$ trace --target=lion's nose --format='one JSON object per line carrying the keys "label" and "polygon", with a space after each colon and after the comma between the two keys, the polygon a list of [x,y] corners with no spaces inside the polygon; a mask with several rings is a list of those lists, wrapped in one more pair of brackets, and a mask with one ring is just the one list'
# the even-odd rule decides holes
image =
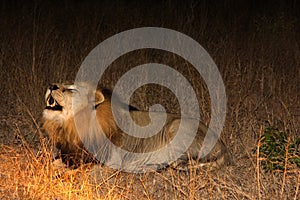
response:
{"label": "lion's nose", "polygon": [[50,84],[49,89],[49,90],[53,91],[54,90],[56,90],[60,88],[58,86],[54,84]]}

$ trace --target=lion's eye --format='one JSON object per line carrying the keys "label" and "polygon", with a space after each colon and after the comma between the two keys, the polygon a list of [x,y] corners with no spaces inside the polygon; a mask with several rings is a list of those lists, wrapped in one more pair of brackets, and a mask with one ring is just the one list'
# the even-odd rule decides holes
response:
{"label": "lion's eye", "polygon": [[74,89],[62,89],[63,94],[64,92],[68,92],[75,93],[79,91],[75,89]]}
{"label": "lion's eye", "polygon": [[75,89],[69,89],[70,92],[75,93],[79,91]]}

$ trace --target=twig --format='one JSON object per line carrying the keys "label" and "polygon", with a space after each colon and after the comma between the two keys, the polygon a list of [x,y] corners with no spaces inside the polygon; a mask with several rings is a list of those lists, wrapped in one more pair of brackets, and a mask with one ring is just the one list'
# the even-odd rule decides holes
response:
{"label": "twig", "polygon": [[[40,142],[41,141],[42,141],[44,137],[41,129],[37,122],[32,113],[26,104],[22,101],[20,97],[16,91],[14,91],[15,94],[18,100],[18,102],[22,104],[26,111],[28,115],[29,115],[35,126],[37,131],[38,131],[39,135]],[[34,136],[35,138],[35,135]]]}
{"label": "twig", "polygon": [[288,139],[285,150],[285,162],[284,166],[283,179],[281,187],[281,192],[280,196],[282,200],[282,198],[285,186],[286,177],[287,167],[289,154],[288,150],[289,150],[290,141],[290,137],[288,137]]}
{"label": "twig", "polygon": [[297,200],[298,190],[299,192],[300,178],[300,170],[298,173],[297,185],[295,193],[294,200]]}
{"label": "twig", "polygon": [[149,193],[149,192],[142,179],[141,178],[140,176],[139,179],[139,180],[142,185],[144,189],[144,193],[147,199],[150,200],[151,199]]}
{"label": "twig", "polygon": [[20,130],[18,125],[16,123],[15,126],[17,131],[17,135],[18,139],[19,139],[21,140],[21,144],[24,148],[25,149],[28,151],[31,156],[32,157],[28,157],[28,155],[26,152],[26,156],[29,158],[34,158],[35,162],[37,162],[36,158],[31,148],[30,147],[30,146],[24,138]]}
{"label": "twig", "polygon": [[261,138],[260,140],[262,133],[262,125],[260,128],[259,134],[259,138],[257,146],[257,152],[256,157],[257,157],[256,161],[256,165],[257,179],[257,184],[258,194],[258,198],[259,200],[261,199],[261,195],[260,190],[261,190],[260,179],[260,158],[259,154],[260,156],[260,152]]}
{"label": "twig", "polygon": [[114,177],[119,175],[120,173],[120,171],[117,171],[111,175],[101,182],[102,183],[97,184],[98,186],[99,187],[103,185],[103,184],[108,182],[108,181]]}
{"label": "twig", "polygon": [[177,190],[181,193],[187,198],[188,198],[188,194],[184,191],[181,189],[181,186],[176,184],[171,181],[166,177],[160,174],[161,173],[155,173],[158,175],[164,180],[170,184]]}

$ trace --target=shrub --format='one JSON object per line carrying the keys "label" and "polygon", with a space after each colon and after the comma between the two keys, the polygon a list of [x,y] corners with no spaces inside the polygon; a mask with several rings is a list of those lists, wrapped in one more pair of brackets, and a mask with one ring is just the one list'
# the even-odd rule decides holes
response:
{"label": "shrub", "polygon": [[[280,171],[280,172],[285,170],[288,168],[293,168],[297,167],[300,168],[300,137],[293,140],[288,136],[287,136],[286,132],[279,131],[276,127],[267,127],[259,139],[260,140],[259,153],[260,164],[266,172]],[[253,151],[255,152],[258,150],[256,149]]]}

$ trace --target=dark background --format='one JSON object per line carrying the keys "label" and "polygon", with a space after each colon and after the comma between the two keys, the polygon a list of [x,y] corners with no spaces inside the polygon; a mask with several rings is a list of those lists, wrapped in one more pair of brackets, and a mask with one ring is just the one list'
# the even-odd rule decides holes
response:
{"label": "dark background", "polygon": [[[240,111],[242,107],[235,108],[239,102],[250,101],[262,103],[248,109],[257,112],[256,121],[269,121],[270,117],[265,112],[272,110],[277,120],[272,118],[272,123],[284,125],[277,113],[283,113],[282,106],[288,109],[290,118],[299,115],[299,77],[300,73],[299,64],[299,1],[277,1],[151,1],[147,2],[133,1],[92,1],[88,2],[68,1],[47,2],[41,1],[2,1],[0,5],[1,43],[0,56],[1,77],[1,113],[5,116],[10,115],[14,116],[30,112],[33,118],[39,121],[44,104],[43,95],[48,83],[57,82],[73,81],[80,64],[90,51],[105,39],[122,31],[138,27],[151,26],[170,28],[188,35],[200,43],[210,54],[218,66],[225,83],[228,100],[228,113]],[[191,66],[170,53],[149,50],[130,53],[122,57],[112,64],[111,69],[100,82],[105,87],[112,88],[119,77],[130,68],[136,65],[153,61],[170,65],[187,76],[195,88],[196,92],[203,101],[200,105],[204,111],[204,115],[209,121],[209,102],[205,89],[200,77]],[[164,103],[168,110],[172,112],[179,112],[177,108],[170,99],[163,100],[165,90],[157,89],[163,92],[159,96],[157,91],[150,93],[149,88],[145,88],[143,92],[147,91],[152,96],[141,94],[133,103],[142,110],[147,109],[149,101]],[[269,107],[264,111],[257,109],[264,103]]]}
{"label": "dark background", "polygon": [[[299,63],[300,56],[299,49],[299,1],[269,1],[151,1],[147,2],[133,1],[92,1],[88,2],[68,1],[47,2],[41,1],[2,1],[0,5],[1,43],[0,56],[1,77],[1,114],[14,116],[30,112],[33,118],[39,121],[44,104],[43,99],[44,91],[49,83],[56,82],[74,81],[75,76],[82,61],[93,48],[107,38],[122,31],[138,27],[151,26],[170,28],[188,35],[200,43],[210,54],[218,66],[225,83],[228,100],[229,112],[244,112],[241,106],[236,108],[239,102],[246,102],[248,97],[253,103],[257,101],[262,103],[248,109],[257,112],[256,121],[269,121],[270,117],[265,115],[271,108],[277,120],[272,118],[272,123],[283,125],[282,120],[277,113],[282,113],[283,102],[291,116],[299,116],[299,78],[300,74]],[[99,83],[105,87],[112,89],[119,77],[129,69],[137,65],[149,62],[155,62],[168,64],[185,75],[192,83],[200,100],[200,106],[204,111],[204,119],[209,120],[209,100],[205,86],[201,82],[201,78],[190,65],[174,55],[156,50],[130,52],[123,56],[112,64],[111,68]],[[143,110],[147,109],[149,103],[158,102],[164,104],[168,111],[173,112],[179,111],[174,98],[164,98],[164,93],[169,91],[159,88],[152,88],[146,87],[137,92],[137,98],[133,98],[133,104]],[[257,109],[264,103],[269,106],[264,111]],[[239,119],[245,117],[241,115]]]}

